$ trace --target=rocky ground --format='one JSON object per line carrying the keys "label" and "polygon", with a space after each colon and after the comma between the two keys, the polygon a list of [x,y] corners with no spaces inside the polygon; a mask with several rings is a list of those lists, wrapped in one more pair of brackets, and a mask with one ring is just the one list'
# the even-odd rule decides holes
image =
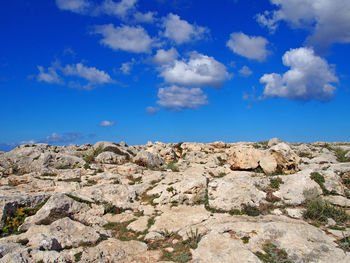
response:
{"label": "rocky ground", "polygon": [[0,153],[0,262],[178,262],[340,262],[350,262],[350,144],[334,143],[288,144],[272,138],[269,142],[228,144],[221,142],[206,144],[192,143],[165,144],[156,142],[141,146],[129,146],[123,143],[100,142],[94,145],[71,146],[23,145],[7,153]]}

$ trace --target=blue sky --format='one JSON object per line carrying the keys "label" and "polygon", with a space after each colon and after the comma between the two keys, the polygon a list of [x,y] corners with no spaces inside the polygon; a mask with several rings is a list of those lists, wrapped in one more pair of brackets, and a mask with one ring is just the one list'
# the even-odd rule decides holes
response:
{"label": "blue sky", "polygon": [[35,0],[3,0],[0,12],[1,51],[0,62],[0,150],[8,150],[21,143],[47,143],[61,145],[75,143],[93,143],[100,140],[125,141],[130,144],[143,144],[150,140],[168,142],[190,141],[207,142],[222,140],[227,142],[264,140],[274,137],[293,142],[332,141],[350,141],[349,103],[350,5],[349,0],[189,0]]}

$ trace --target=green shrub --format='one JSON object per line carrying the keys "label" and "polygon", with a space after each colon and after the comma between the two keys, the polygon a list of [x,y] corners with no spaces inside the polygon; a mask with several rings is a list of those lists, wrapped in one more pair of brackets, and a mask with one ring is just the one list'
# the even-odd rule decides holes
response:
{"label": "green shrub", "polygon": [[309,219],[317,221],[326,223],[328,222],[328,218],[332,218],[334,220],[338,223],[344,223],[348,221],[349,220],[349,216],[348,216],[343,208],[339,208],[331,204],[327,201],[325,201],[321,199],[314,199],[316,200],[311,200],[307,201],[307,208],[303,215],[305,219]]}
{"label": "green shrub", "polygon": [[279,189],[280,185],[281,184],[283,183],[282,179],[279,177],[275,178],[277,179],[270,179],[270,183],[269,186],[274,189]]}
{"label": "green shrub", "polygon": [[311,173],[310,178],[316,182],[317,183],[318,183],[322,190],[325,195],[328,195],[330,193],[326,188],[324,184],[325,183],[325,179],[324,176],[316,172],[312,172],[314,173]]}
{"label": "green shrub", "polygon": [[177,165],[175,164],[178,162],[174,161],[172,162],[171,162],[167,165],[167,169],[169,169],[173,171],[174,172],[179,172],[179,169]]}
{"label": "green shrub", "polygon": [[292,261],[288,259],[288,255],[286,251],[282,249],[278,249],[274,244],[270,243],[266,243],[263,248],[265,254],[264,254],[260,252],[256,252],[255,254],[262,262],[267,263],[292,263]]}

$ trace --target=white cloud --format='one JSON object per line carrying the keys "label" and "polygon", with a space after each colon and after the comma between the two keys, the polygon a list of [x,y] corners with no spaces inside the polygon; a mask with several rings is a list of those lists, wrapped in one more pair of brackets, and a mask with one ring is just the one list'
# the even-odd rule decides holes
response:
{"label": "white cloud", "polygon": [[186,86],[192,86],[215,87],[221,87],[224,81],[230,78],[225,66],[211,57],[194,52],[192,52],[188,60],[176,60],[173,64],[169,65],[165,65],[159,69],[161,71],[160,76],[162,76],[166,82],[179,85]]}
{"label": "white cloud", "polygon": [[78,139],[83,138],[82,134],[77,132],[72,132],[60,134],[59,134],[55,132],[52,135],[48,136],[44,139],[39,142],[42,143],[46,143],[50,144],[59,143],[65,143],[72,142]]}
{"label": "white cloud", "polygon": [[103,121],[99,124],[99,126],[104,127],[110,127],[116,125],[116,122],[112,121],[105,120]]}
{"label": "white cloud", "polygon": [[65,11],[69,11],[80,14],[85,15],[95,16],[106,15],[114,16],[126,22],[149,23],[154,23],[155,19],[156,12],[151,12],[151,11],[144,13],[137,11],[137,4],[138,0],[122,0],[117,2],[112,0],[105,0],[99,3],[97,3],[92,0],[56,0],[56,4],[58,8]]}
{"label": "white cloud", "polygon": [[157,50],[156,54],[155,55],[152,59],[152,62],[156,64],[161,65],[168,64],[173,62],[178,58],[179,54],[175,48],[172,48],[168,50],[161,49]]}
{"label": "white cloud", "polygon": [[155,15],[158,13],[149,11],[145,13],[137,12],[133,14],[133,20],[138,23],[152,23],[156,20]]}
{"label": "white cloud", "polygon": [[138,0],[123,0],[119,2],[116,2],[112,0],[105,0],[105,1],[101,3],[101,5],[96,8],[95,13],[98,14],[102,14],[113,15],[118,17],[122,19],[125,19],[132,11],[136,9],[136,4]]}
{"label": "white cloud", "polygon": [[258,36],[249,36],[241,32],[231,33],[230,38],[226,44],[233,52],[241,56],[251,59],[257,60],[261,62],[265,60],[269,53],[267,49],[268,40],[262,37]]}
{"label": "white cloud", "polygon": [[166,29],[163,33],[164,36],[172,40],[177,44],[181,44],[195,40],[203,39],[209,32],[208,28],[190,24],[186,20],[181,20],[179,16],[171,13],[163,19],[163,24],[162,26]]}
{"label": "white cloud", "polygon": [[106,25],[96,26],[94,32],[103,36],[103,38],[100,43],[109,47],[115,50],[121,50],[129,52],[138,53],[146,53],[150,52],[156,41],[149,36],[145,29],[140,26],[131,26],[123,25],[119,27],[115,27],[111,24]]}
{"label": "white cloud", "polygon": [[74,64],[70,65],[62,66],[57,62],[54,62],[48,69],[46,73],[45,70],[42,66],[38,66],[39,72],[37,77],[37,81],[41,82],[54,83],[63,85],[64,82],[58,73],[59,71],[61,75],[81,78],[87,81],[87,85],[81,85],[80,82],[74,81],[69,83],[70,86],[74,88],[80,88],[89,89],[96,85],[102,85],[108,83],[112,83],[113,81],[109,74],[105,72],[94,67],[88,67],[81,63]]}
{"label": "white cloud", "polygon": [[242,76],[247,77],[253,74],[252,70],[247,66],[244,66],[239,70],[239,74]]}
{"label": "white cloud", "polygon": [[135,63],[135,61],[133,58],[131,61],[123,63],[122,64],[120,68],[121,72],[125,75],[129,75]]}
{"label": "white cloud", "polygon": [[81,63],[77,63],[77,64],[70,65],[66,65],[63,69],[63,73],[68,76],[76,76],[84,79],[88,81],[89,85],[98,84],[103,85],[101,84],[109,83],[113,82],[113,81],[109,75],[103,71],[98,69],[94,67],[89,67],[85,66]]}
{"label": "white cloud", "polygon": [[58,8],[62,10],[74,12],[75,13],[84,14],[88,11],[91,6],[91,2],[88,0],[56,0],[56,4]]}
{"label": "white cloud", "polygon": [[150,106],[146,107],[146,113],[149,115],[153,115],[159,112],[159,108]]}
{"label": "white cloud", "polygon": [[260,80],[261,83],[266,84],[264,91],[264,97],[282,97],[290,99],[307,101],[311,100],[326,101],[331,99],[336,89],[331,83],[338,82],[338,79],[326,61],[320,57],[315,55],[313,49],[309,48],[299,48],[297,49],[292,49],[284,54],[282,59],[285,66],[289,66],[291,69],[282,75],[275,73],[263,75]]}
{"label": "white cloud", "polygon": [[49,67],[47,71],[41,66],[37,66],[39,73],[37,77],[37,81],[41,82],[45,82],[53,84],[62,84],[64,83],[60,76],[58,74],[54,65],[53,65]]}
{"label": "white cloud", "polygon": [[350,0],[269,0],[272,4],[278,7],[278,9],[273,11],[266,11],[262,14],[256,16],[257,20],[260,24],[269,28],[272,33],[278,28],[280,21],[284,20],[294,28],[302,28],[311,30],[312,34],[307,41],[310,43],[325,47],[330,44],[335,43],[350,43]]}
{"label": "white cloud", "polygon": [[157,104],[161,105],[166,109],[174,111],[180,111],[183,109],[197,109],[199,106],[208,104],[207,97],[200,88],[182,88],[175,86],[170,86],[172,87],[160,88],[158,92],[158,99]]}

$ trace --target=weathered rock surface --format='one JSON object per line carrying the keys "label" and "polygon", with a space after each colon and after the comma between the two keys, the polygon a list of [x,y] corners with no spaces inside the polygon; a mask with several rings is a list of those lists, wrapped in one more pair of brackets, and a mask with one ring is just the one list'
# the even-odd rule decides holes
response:
{"label": "weathered rock surface", "polygon": [[153,167],[153,168],[155,167],[159,168],[160,167],[164,164],[164,162],[160,157],[158,154],[156,154],[146,151],[140,151],[134,158],[134,162],[135,162],[142,165],[142,166]]}
{"label": "weathered rock surface", "polygon": [[[44,144],[21,146],[8,153],[0,153],[0,262],[16,263],[119,262],[194,262],[262,262],[261,255],[265,254],[273,262],[281,262],[280,254],[290,262],[350,262],[350,252],[344,239],[350,235],[350,163],[342,157],[349,156],[350,144],[329,143],[289,144],[275,138],[261,143],[172,143],[150,142],[146,145],[129,146],[125,143],[99,142],[94,145],[51,146]],[[326,214],[322,203],[328,206]]]}
{"label": "weathered rock surface", "polygon": [[228,211],[235,210],[241,210],[243,206],[259,206],[260,204],[265,202],[266,193],[256,188],[256,185],[267,185],[268,181],[266,178],[254,177],[247,173],[241,172],[239,173],[232,173],[221,178],[212,180],[209,184],[208,188],[209,206],[215,209]]}
{"label": "weathered rock surface", "polygon": [[256,169],[259,165],[259,161],[262,155],[262,151],[253,148],[247,147],[239,147],[235,149],[234,149],[230,158],[229,163],[231,165],[231,169],[236,170],[252,170]]}

